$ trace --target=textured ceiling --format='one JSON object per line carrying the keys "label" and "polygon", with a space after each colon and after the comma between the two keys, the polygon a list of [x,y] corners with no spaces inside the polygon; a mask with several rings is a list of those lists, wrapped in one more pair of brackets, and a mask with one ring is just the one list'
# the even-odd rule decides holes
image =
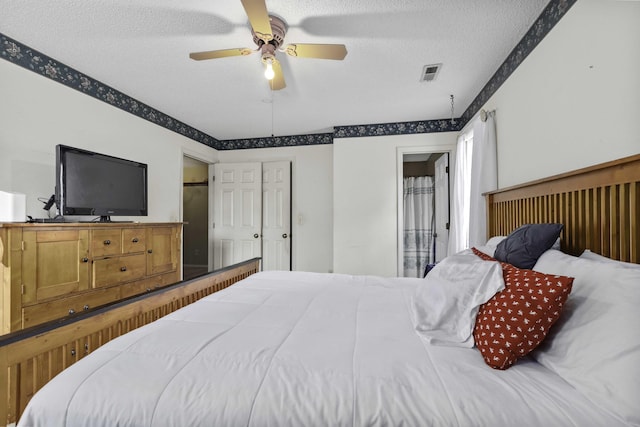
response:
{"label": "textured ceiling", "polygon": [[[349,53],[343,61],[294,58],[278,52],[288,87],[272,93],[264,76],[259,54],[197,62],[188,58],[189,52],[242,47],[254,48],[247,19],[240,0],[190,0],[177,2],[168,0],[0,0],[0,32],[220,140],[329,132],[336,126],[450,118],[450,93],[455,96],[455,117],[461,115],[543,10],[549,0],[266,0],[268,11],[283,18],[290,27],[283,43],[344,43]],[[419,82],[423,65],[442,62],[443,66],[435,82]]]}

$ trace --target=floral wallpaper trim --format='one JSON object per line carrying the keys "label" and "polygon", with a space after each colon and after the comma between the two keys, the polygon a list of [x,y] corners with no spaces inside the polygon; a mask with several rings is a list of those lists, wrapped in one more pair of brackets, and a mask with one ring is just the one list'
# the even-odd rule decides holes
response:
{"label": "floral wallpaper trim", "polygon": [[359,125],[336,126],[333,133],[285,136],[228,140],[218,140],[169,116],[40,53],[0,33],[0,54],[2,58],[61,83],[137,116],[218,150],[226,150],[324,144],[332,144],[334,138],[341,138],[443,132],[456,132],[463,128],[560,20],[577,0],[551,0],[536,21],[461,116],[453,121],[447,119]]}
{"label": "floral wallpaper trim", "polygon": [[334,133],[323,133],[321,134],[293,135],[289,136],[277,136],[261,138],[242,139],[230,140],[223,140],[222,143],[225,146],[220,150],[231,150],[257,148],[280,147],[284,147],[310,145],[333,144]]}
{"label": "floral wallpaper trim", "polygon": [[560,20],[569,9],[578,0],[551,0],[526,34],[505,60],[469,106],[459,118],[455,119],[455,124],[451,124],[450,120],[434,120],[394,123],[375,124],[348,126],[335,126],[334,138],[339,138],[372,136],[457,131],[461,130],[482,107],[549,32]]}
{"label": "floral wallpaper trim", "polygon": [[560,20],[577,0],[551,0],[538,18],[522,39],[511,52],[499,68],[461,116],[460,119],[460,129],[465,126],[525,59]]}
{"label": "floral wallpaper trim", "polygon": [[191,139],[213,148],[220,149],[221,145],[220,141],[135,99],[78,71],[18,42],[0,32],[0,57],[39,74],[127,112]]}
{"label": "floral wallpaper trim", "polygon": [[424,133],[447,132],[457,131],[460,129],[458,120],[444,119],[438,120],[417,121],[405,122],[361,125],[349,126],[338,126],[334,128],[334,137],[339,138],[394,135]]}

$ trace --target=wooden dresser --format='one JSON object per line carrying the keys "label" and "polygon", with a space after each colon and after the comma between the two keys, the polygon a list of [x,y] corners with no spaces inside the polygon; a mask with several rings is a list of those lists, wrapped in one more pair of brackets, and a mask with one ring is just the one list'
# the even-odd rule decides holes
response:
{"label": "wooden dresser", "polygon": [[55,223],[43,224],[1,223],[0,228],[0,335],[63,317],[158,288],[180,280],[181,223]]}

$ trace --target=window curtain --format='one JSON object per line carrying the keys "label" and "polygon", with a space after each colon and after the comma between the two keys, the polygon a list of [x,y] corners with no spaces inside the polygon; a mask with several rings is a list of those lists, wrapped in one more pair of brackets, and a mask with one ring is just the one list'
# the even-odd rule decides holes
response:
{"label": "window curtain", "polygon": [[483,193],[497,189],[498,182],[497,175],[497,150],[494,112],[488,112],[486,122],[476,118],[473,130],[473,147],[470,185],[469,228],[469,241],[467,247],[479,246],[485,244],[487,240],[487,209],[485,197]]}
{"label": "window curtain", "polygon": [[485,122],[477,118],[473,124],[472,131],[459,136],[456,151],[456,159],[452,200],[451,225],[448,252],[449,256],[467,248],[484,244],[487,239],[487,222],[486,201],[483,193],[497,189],[497,150],[494,112],[489,112]]}
{"label": "window curtain", "polygon": [[404,179],[404,234],[403,238],[404,246],[404,277],[423,277],[426,265],[433,262],[433,240],[434,218],[434,177],[410,177]]}
{"label": "window curtain", "polygon": [[447,255],[452,255],[468,247],[469,235],[468,218],[469,220],[469,203],[471,160],[472,151],[473,132],[459,135],[457,142],[452,194],[452,206],[450,214],[450,230]]}

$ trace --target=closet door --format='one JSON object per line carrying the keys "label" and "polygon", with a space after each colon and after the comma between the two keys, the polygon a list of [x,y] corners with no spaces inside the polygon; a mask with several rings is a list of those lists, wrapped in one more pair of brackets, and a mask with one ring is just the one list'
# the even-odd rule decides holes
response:
{"label": "closet door", "polygon": [[214,165],[214,198],[213,202],[214,220],[214,248],[213,253],[215,269],[225,267],[249,259],[262,256],[262,240],[261,236],[262,224],[262,163],[227,163]]}
{"label": "closet door", "polygon": [[263,177],[262,181],[263,197],[262,202],[263,206],[262,233],[263,256],[262,265],[263,270],[291,270],[291,163],[286,161],[263,163]]}

